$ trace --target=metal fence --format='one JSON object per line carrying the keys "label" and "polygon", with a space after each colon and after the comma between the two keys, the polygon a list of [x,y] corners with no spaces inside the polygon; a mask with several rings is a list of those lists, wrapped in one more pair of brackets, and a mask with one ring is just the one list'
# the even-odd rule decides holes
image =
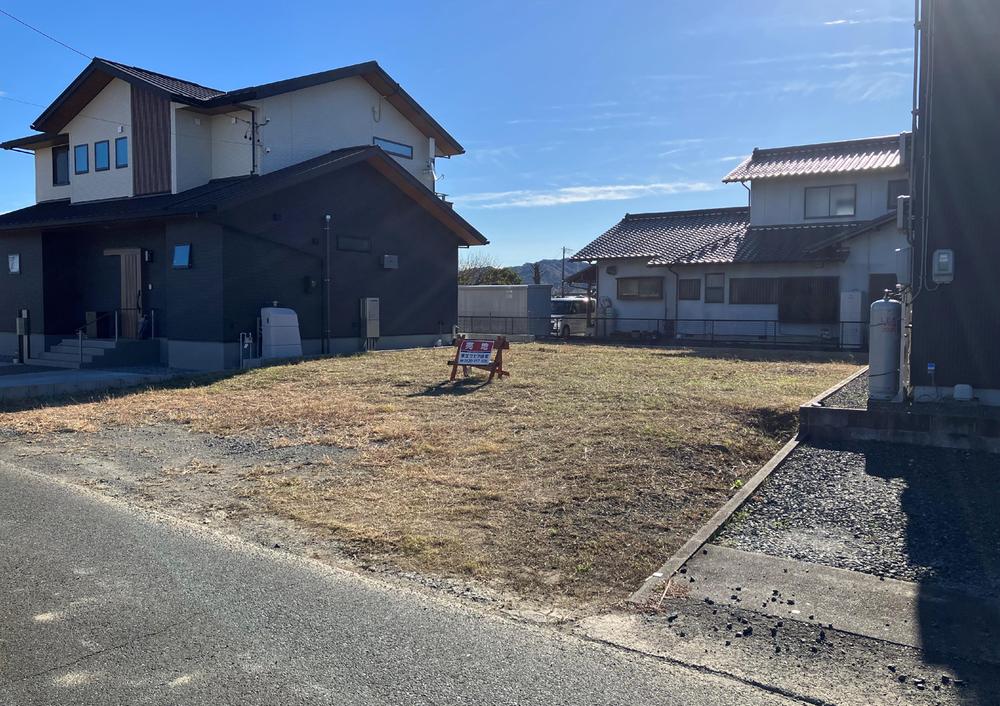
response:
{"label": "metal fence", "polygon": [[868,342],[868,321],[845,321],[826,323],[801,323],[759,319],[672,319],[601,317],[551,317],[475,316],[459,316],[458,324],[460,333],[510,336],[531,335],[537,338],[566,338],[565,329],[569,328],[569,338],[588,338],[608,340],[673,343],[730,344],[781,347],[799,347],[853,350],[866,350]]}

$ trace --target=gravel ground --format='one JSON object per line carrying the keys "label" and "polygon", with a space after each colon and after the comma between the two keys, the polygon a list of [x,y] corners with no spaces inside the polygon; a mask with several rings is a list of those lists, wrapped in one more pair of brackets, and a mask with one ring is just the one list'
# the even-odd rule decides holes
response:
{"label": "gravel ground", "polygon": [[868,380],[868,373],[866,372],[840,389],[840,390],[821,402],[823,407],[859,409],[866,409],[869,391]]}
{"label": "gravel ground", "polygon": [[759,492],[723,527],[715,541],[726,546],[911,581],[950,583],[1000,596],[1000,517],[995,509],[1000,506],[1000,455],[889,444],[842,443],[799,446],[762,486]]}

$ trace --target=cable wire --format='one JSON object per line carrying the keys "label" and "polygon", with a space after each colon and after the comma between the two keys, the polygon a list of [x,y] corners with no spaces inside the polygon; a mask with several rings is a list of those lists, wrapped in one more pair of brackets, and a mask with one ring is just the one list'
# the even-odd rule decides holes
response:
{"label": "cable wire", "polygon": [[56,43],[67,49],[72,51],[89,60],[95,58],[71,46],[24,21],[4,10],[0,8],[0,13],[17,22],[27,28]]}

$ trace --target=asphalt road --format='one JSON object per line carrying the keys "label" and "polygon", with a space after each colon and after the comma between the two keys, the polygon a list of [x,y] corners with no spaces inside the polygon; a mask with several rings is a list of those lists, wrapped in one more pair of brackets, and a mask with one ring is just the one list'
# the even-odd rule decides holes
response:
{"label": "asphalt road", "polygon": [[793,703],[736,682],[484,613],[442,599],[391,586],[132,509],[58,481],[9,469],[0,469],[0,704],[14,706],[37,704],[211,704],[217,706],[236,704],[614,704],[759,705]]}

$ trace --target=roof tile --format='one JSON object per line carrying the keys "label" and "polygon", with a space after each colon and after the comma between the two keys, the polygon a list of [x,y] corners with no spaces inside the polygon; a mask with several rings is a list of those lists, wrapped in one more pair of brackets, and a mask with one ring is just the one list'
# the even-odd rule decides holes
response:
{"label": "roof tile", "polygon": [[222,95],[227,92],[207,87],[188,81],[140,68],[122,64],[105,59],[99,60],[137,79],[153,85],[175,95],[197,100],[208,100]]}
{"label": "roof tile", "polygon": [[578,252],[573,259],[582,260],[634,257],[654,258],[663,257],[678,257],[698,247],[734,233],[745,231],[749,224],[749,207],[659,213],[629,214],[621,221]]}
{"label": "roof tile", "polygon": [[899,169],[905,164],[903,143],[910,133],[900,135],[770,149],[758,149],[725,177],[723,182],[731,182],[813,175]]}

